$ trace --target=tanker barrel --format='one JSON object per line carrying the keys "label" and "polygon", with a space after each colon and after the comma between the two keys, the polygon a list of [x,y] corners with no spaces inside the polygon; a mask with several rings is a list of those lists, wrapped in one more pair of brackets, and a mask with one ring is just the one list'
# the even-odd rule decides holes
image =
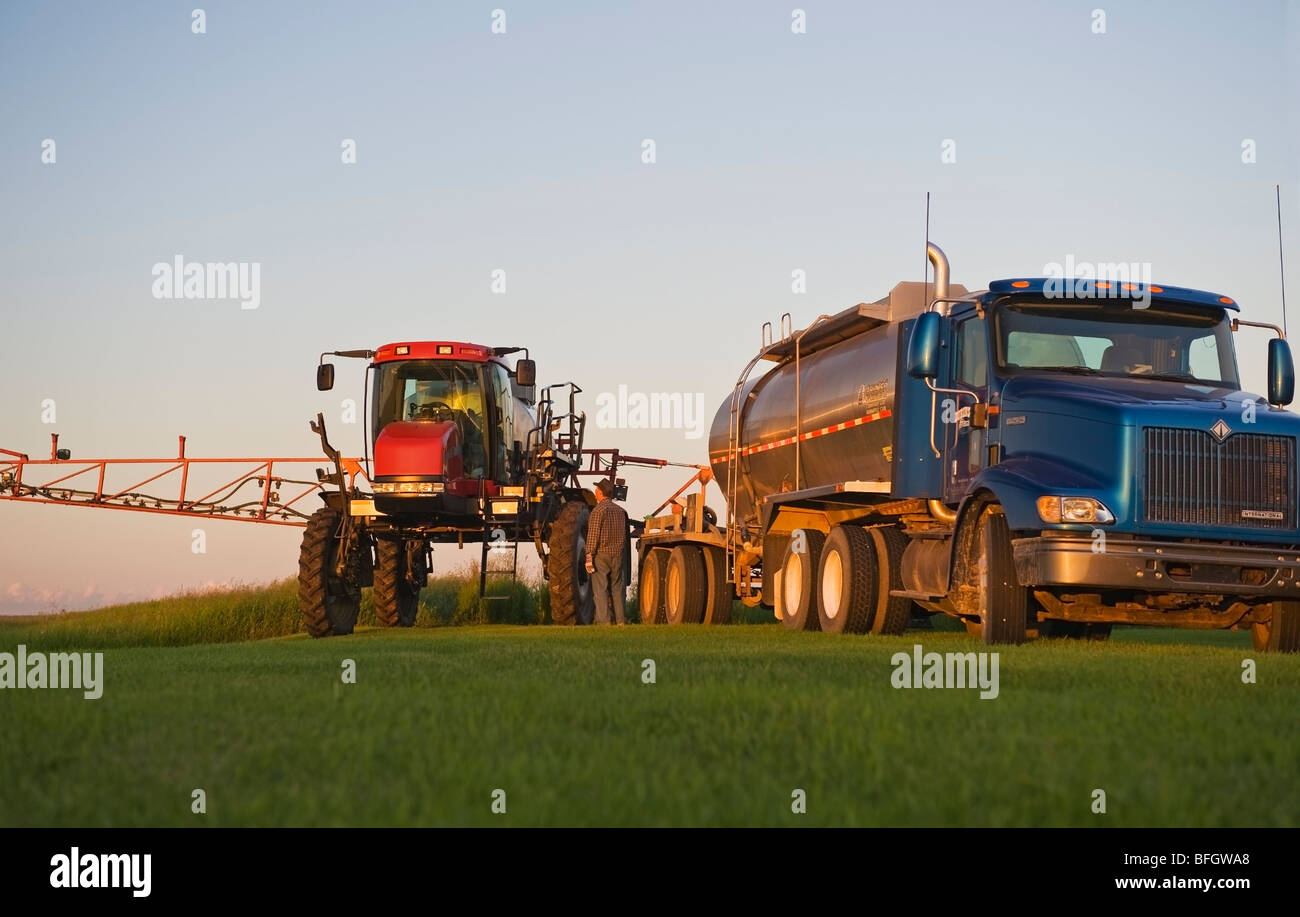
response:
{"label": "tanker barrel", "polygon": [[926,252],[936,271],[933,286],[919,281],[898,283],[885,299],[848,308],[763,351],[762,358],[776,364],[764,375],[747,380],[735,395],[740,415],[732,414],[732,394],[719,405],[709,434],[709,450],[714,472],[725,494],[738,505],[729,508],[735,519],[750,526],[759,520],[758,501],[775,494],[854,481],[890,483],[894,460],[893,423],[901,332],[904,324],[927,310],[937,301],[967,296],[966,288],[950,281],[948,260],[940,248],[930,243]]}

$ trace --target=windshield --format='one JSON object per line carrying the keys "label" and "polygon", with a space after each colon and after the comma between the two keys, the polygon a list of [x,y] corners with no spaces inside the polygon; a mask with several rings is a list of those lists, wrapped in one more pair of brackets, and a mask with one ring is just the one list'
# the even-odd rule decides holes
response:
{"label": "windshield", "polygon": [[482,395],[481,364],[448,360],[412,360],[379,364],[375,367],[373,433],[376,438],[385,425],[395,421],[431,423],[449,421],[456,423],[460,431],[466,474],[472,477],[484,475],[486,460],[484,433],[484,408]]}
{"label": "windshield", "polygon": [[1222,310],[1183,310],[1176,307],[1140,308],[1126,302],[1017,303],[997,310],[997,358],[1000,369],[1011,371],[1051,371],[1088,375],[1155,378],[1198,383],[1235,390],[1239,388],[1230,324]]}

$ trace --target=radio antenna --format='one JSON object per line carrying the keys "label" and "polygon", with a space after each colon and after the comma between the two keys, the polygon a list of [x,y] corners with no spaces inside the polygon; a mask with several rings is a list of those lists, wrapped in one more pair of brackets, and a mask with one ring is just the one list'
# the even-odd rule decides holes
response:
{"label": "radio antenna", "polygon": [[1282,215],[1280,193],[1280,183],[1275,186],[1277,198],[1277,211],[1279,246],[1279,264],[1281,284],[1281,293],[1283,328],[1283,336],[1286,337],[1287,327],[1285,281],[1285,271],[1283,253]]}

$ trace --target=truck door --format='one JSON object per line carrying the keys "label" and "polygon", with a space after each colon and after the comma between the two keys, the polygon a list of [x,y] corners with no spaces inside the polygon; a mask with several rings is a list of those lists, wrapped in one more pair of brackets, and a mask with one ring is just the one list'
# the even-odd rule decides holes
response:
{"label": "truck door", "polygon": [[[986,458],[986,436],[989,430],[972,427],[974,399],[969,396],[949,394],[941,395],[940,428],[944,431],[945,453],[945,503],[957,504],[966,494],[971,478],[983,469]],[[988,404],[988,345],[986,321],[973,312],[969,316],[957,318],[953,331],[952,366],[951,370],[952,388],[971,391],[978,395],[980,404]],[[943,403],[944,397],[952,399],[952,403]]]}

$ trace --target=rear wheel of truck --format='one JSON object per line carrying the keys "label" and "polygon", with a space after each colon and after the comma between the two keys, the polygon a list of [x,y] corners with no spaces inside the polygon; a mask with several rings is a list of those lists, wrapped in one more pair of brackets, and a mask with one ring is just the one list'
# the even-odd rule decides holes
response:
{"label": "rear wheel of truck", "polygon": [[1290,653],[1300,652],[1300,601],[1276,601],[1271,603],[1268,621],[1252,623],[1251,631],[1253,644],[1256,651]]}
{"label": "rear wheel of truck", "polygon": [[906,631],[912,618],[913,606],[911,600],[890,595],[891,590],[900,590],[904,588],[901,575],[902,559],[908,539],[898,526],[878,526],[867,530],[873,541],[876,560],[877,597],[871,627],[873,633],[885,635],[900,635]]}
{"label": "rear wheel of truck", "polygon": [[299,588],[300,609],[306,630],[314,637],[352,634],[360,610],[361,588],[354,579],[337,576],[334,571],[341,518],[337,510],[323,506],[311,516],[306,526],[300,551]]}
{"label": "rear wheel of truck", "polygon": [[406,543],[400,540],[380,538],[377,543],[373,598],[376,617],[380,625],[410,627],[414,625],[418,611],[420,590],[427,578],[427,568],[423,543],[417,543],[414,548],[408,548]]}
{"label": "rear wheel of truck", "polygon": [[977,523],[979,529],[973,543],[978,546],[977,553],[968,568],[973,574],[981,624],[981,634],[985,644],[1017,644],[1025,642],[1031,599],[1028,588],[1020,585],[1016,575],[1009,528],[1001,506],[991,505],[984,508]]}
{"label": "rear wheel of truck", "polygon": [[820,630],[820,624],[817,609],[817,574],[826,535],[818,530],[797,530],[792,534],[781,565],[781,601],[783,613],[782,624],[793,630]]}
{"label": "rear wheel of truck", "polygon": [[817,596],[817,613],[820,629],[825,632],[862,634],[870,630],[878,596],[876,551],[871,537],[862,527],[838,525],[831,529],[821,552]]}
{"label": "rear wheel of truck", "polygon": [[726,551],[721,547],[705,546],[700,549],[704,558],[708,587],[708,598],[703,623],[716,625],[729,624],[733,597],[733,589],[727,580]]}
{"label": "rear wheel of truck", "polygon": [[594,618],[594,602],[590,578],[586,571],[586,547],[585,538],[589,509],[585,502],[571,500],[562,507],[552,526],[548,549],[547,565],[552,621],[559,625],[590,624]]}
{"label": "rear wheel of truck", "polygon": [[698,547],[689,544],[675,546],[669,554],[664,583],[664,616],[667,624],[673,625],[699,623],[703,620],[708,598],[707,577],[703,558]]}
{"label": "rear wheel of truck", "polygon": [[638,604],[641,624],[652,625],[664,623],[664,579],[668,550],[661,548],[650,548],[644,552],[641,562],[638,579]]}

